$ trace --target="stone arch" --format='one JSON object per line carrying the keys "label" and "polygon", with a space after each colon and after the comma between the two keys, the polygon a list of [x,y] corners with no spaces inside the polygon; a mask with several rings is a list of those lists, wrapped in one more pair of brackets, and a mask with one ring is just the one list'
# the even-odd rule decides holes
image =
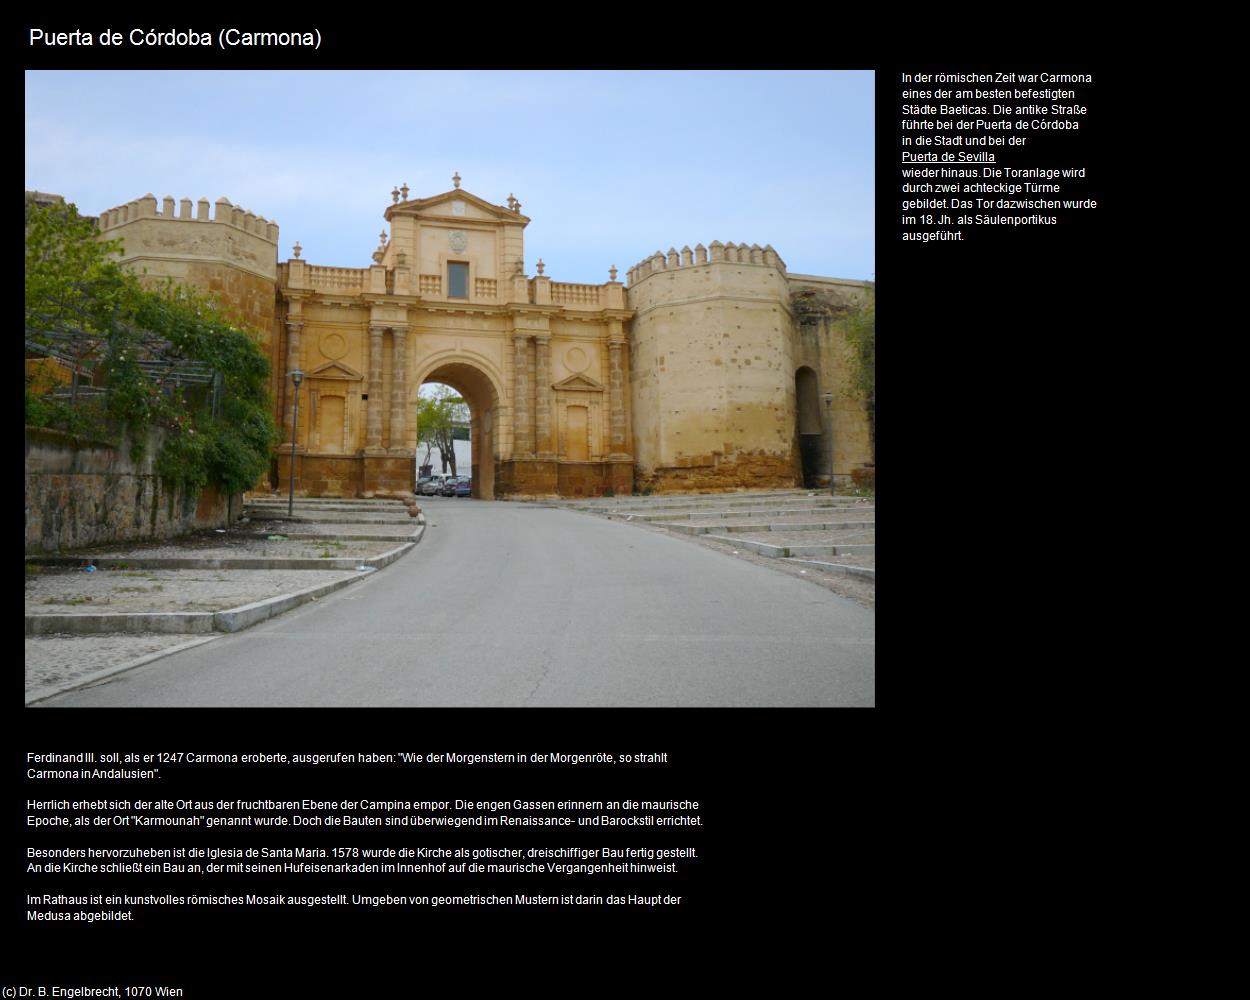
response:
{"label": "stone arch", "polygon": [[503,401],[502,380],[487,359],[453,350],[440,352],[423,360],[417,369],[411,384],[410,412],[415,413],[420,387],[428,381],[441,382],[455,388],[465,400],[470,412],[472,497],[482,499],[493,499],[495,494],[495,470],[500,448],[500,420]]}
{"label": "stone arch", "polygon": [[828,465],[829,443],[825,436],[822,418],[818,376],[812,368],[802,365],[795,373],[795,399],[796,431],[799,440],[804,487],[811,488],[817,485],[817,478],[823,475]]}

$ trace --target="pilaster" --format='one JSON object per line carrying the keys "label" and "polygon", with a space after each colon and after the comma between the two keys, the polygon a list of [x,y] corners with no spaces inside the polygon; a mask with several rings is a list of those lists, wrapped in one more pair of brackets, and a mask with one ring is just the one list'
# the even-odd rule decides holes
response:
{"label": "pilaster", "polygon": [[369,328],[369,357],[366,438],[365,454],[385,454],[382,444],[383,421],[382,404],[383,385],[382,378],[383,356],[383,326],[371,324]]}
{"label": "pilaster", "polygon": [[529,336],[522,334],[514,335],[514,397],[513,404],[514,458],[526,458],[532,456],[533,450],[530,412],[531,384],[529,376]]}
{"label": "pilaster", "polygon": [[408,328],[399,326],[392,327],[393,347],[391,386],[390,439],[389,454],[408,454],[412,451],[406,447],[407,378],[406,369]]}
{"label": "pilaster", "polygon": [[536,353],[535,360],[535,449],[538,459],[552,459],[556,457],[551,431],[551,417],[552,401],[550,367],[550,336],[535,336]]}
{"label": "pilaster", "polygon": [[621,339],[609,340],[609,461],[629,460],[624,395],[625,371],[625,342]]}
{"label": "pilaster", "polygon": [[[286,362],[285,381],[287,387],[291,385],[290,374],[301,367],[302,347],[302,333],[303,321],[286,321],[288,336],[288,346]],[[293,387],[286,390],[286,410],[284,420],[284,425],[287,432],[288,449],[295,436],[294,417],[294,392]]]}

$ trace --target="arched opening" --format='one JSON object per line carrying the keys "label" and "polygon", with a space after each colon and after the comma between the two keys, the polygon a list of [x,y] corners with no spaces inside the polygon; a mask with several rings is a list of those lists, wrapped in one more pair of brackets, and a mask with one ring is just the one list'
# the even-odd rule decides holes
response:
{"label": "arched opening", "polygon": [[818,477],[823,477],[828,467],[829,450],[823,433],[817,375],[813,369],[805,366],[798,369],[795,376],[797,429],[799,438],[804,487],[811,488],[818,485]]}
{"label": "arched opening", "polygon": [[[426,370],[418,372],[412,405],[414,417],[420,404],[419,396],[420,386],[432,383],[441,383],[451,387],[463,400],[468,409],[470,469],[456,468],[459,474],[468,473],[472,479],[472,498],[493,499],[495,494],[495,471],[498,454],[497,432],[500,392],[492,376],[476,364],[459,358],[446,358],[429,362]],[[418,466],[423,461],[425,450],[423,446],[416,457]],[[440,468],[437,449],[433,459],[436,471]]]}
{"label": "arched opening", "polygon": [[441,473],[469,476],[472,464],[469,411],[458,390],[445,383],[427,381],[419,387],[418,432],[416,463],[418,482],[425,476]]}

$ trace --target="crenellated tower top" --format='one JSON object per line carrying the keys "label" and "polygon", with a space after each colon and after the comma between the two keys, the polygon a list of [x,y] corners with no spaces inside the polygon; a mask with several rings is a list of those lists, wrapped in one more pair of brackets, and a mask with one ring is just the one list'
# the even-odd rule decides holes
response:
{"label": "crenellated tower top", "polygon": [[664,271],[722,263],[747,264],[770,267],[785,275],[787,266],[770,244],[766,246],[726,243],[715,240],[706,248],[701,242],[692,249],[687,244],[679,251],[671,246],[667,253],[658,250],[627,271],[628,285],[632,287],[650,275]]}

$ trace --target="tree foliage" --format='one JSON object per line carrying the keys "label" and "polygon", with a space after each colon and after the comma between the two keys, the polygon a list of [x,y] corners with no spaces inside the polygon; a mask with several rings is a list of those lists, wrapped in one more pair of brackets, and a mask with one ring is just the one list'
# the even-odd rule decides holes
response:
{"label": "tree foliage", "polygon": [[[121,244],[97,240],[94,223],[79,216],[74,205],[26,206],[26,336],[28,353],[48,352],[73,359],[73,366],[106,394],[94,410],[34,393],[28,379],[26,422],[117,440],[125,434],[140,449],[150,427],[161,427],[167,433],[156,467],[168,485],[196,488],[212,485],[232,494],[253,486],[267,470],[276,435],[268,395],[269,363],[253,336],[227,322],[219,306],[196,292],[170,283],[149,290],[112,258]],[[193,369],[205,373],[202,385],[153,375],[153,370]]]}
{"label": "tree foliage", "polygon": [[98,343],[108,336],[117,313],[126,309],[135,291],[135,284],[111,256],[120,249],[120,241],[97,241],[94,221],[80,216],[74,204],[43,206],[28,202],[25,213],[25,323],[27,335],[38,341],[57,331],[75,330],[85,341]]}
{"label": "tree foliage", "polygon": [[853,387],[863,395],[866,405],[875,461],[875,296],[870,288],[866,302],[858,308],[851,311],[846,320],[846,336],[851,349],[851,378]]}
{"label": "tree foliage", "polygon": [[438,384],[423,389],[418,417],[418,438],[427,446],[424,465],[428,465],[431,452],[435,446],[439,449],[443,471],[450,469],[451,474],[456,475],[456,465],[454,445],[457,426],[466,423],[468,419],[468,407],[464,400],[449,386]]}

